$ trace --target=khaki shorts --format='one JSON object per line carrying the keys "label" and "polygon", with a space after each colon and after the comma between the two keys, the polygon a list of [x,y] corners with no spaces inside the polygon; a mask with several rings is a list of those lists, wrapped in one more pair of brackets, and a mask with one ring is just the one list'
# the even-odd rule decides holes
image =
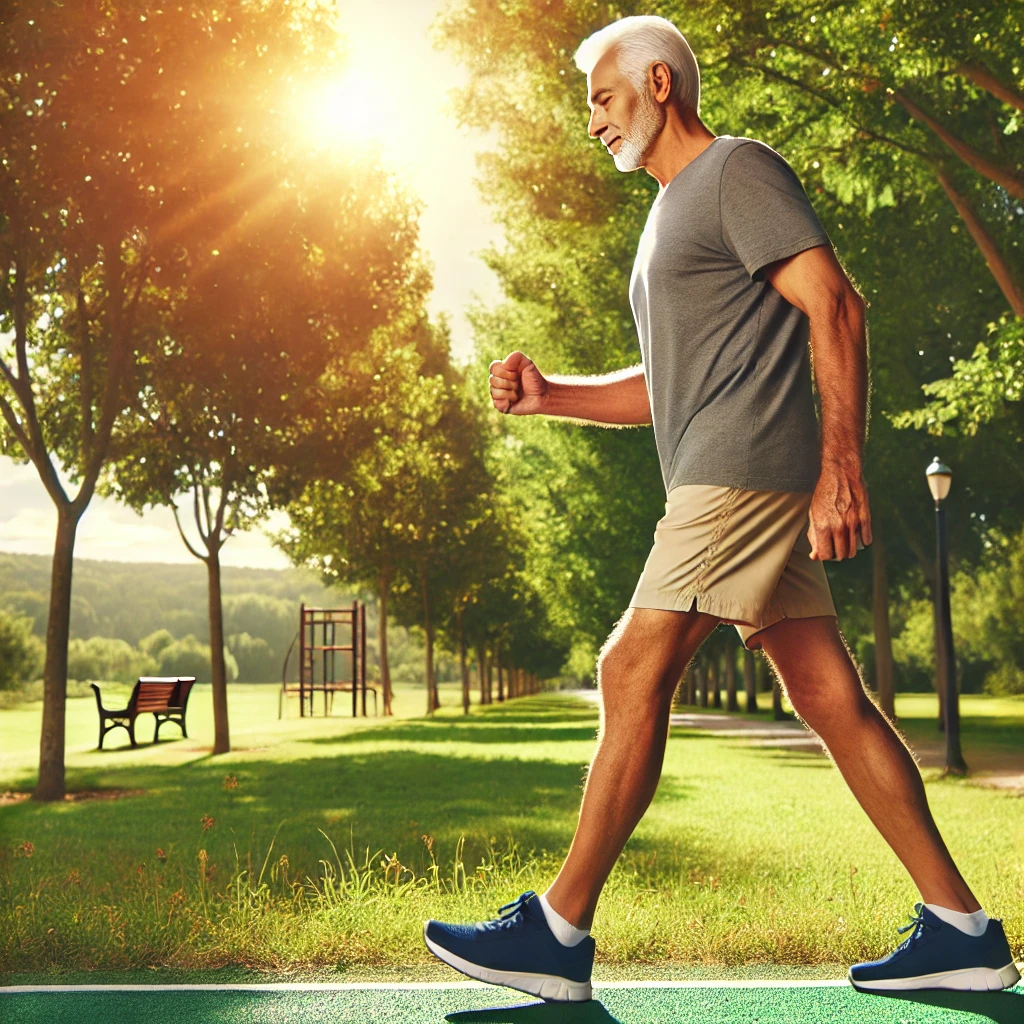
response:
{"label": "khaki shorts", "polygon": [[782,619],[837,615],[822,561],[811,560],[807,533],[811,493],[751,490],[711,485],[681,485],[668,492],[665,515],[656,525],[653,546],[629,606],[685,611],[695,608],[735,624],[744,645],[753,650],[761,645],[753,635]]}

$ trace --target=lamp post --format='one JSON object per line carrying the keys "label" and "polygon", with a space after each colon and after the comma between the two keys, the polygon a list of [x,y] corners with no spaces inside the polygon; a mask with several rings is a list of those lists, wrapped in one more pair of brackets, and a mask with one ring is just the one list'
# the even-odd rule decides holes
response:
{"label": "lamp post", "polygon": [[945,510],[942,505],[950,490],[953,472],[936,457],[926,470],[928,486],[935,502],[937,550],[937,582],[935,594],[936,651],[939,684],[945,696],[946,774],[964,775],[968,771],[960,746],[959,712],[950,606],[950,597]]}

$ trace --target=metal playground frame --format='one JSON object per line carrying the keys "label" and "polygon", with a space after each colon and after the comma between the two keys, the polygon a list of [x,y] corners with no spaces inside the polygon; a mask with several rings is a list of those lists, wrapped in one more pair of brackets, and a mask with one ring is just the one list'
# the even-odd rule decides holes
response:
{"label": "metal playground frame", "polygon": [[[366,681],[366,650],[365,603],[355,600],[351,606],[339,608],[300,607],[300,627],[286,655],[282,673],[282,686],[279,698],[279,719],[283,717],[285,701],[289,695],[298,695],[300,715],[312,717],[315,713],[314,697],[318,692],[323,694],[323,715],[332,714],[334,694],[339,692],[352,694],[352,716],[367,716],[367,691],[373,692],[374,714],[378,713],[377,686]],[[292,652],[297,644],[299,656],[299,677],[297,681],[288,681],[288,671]],[[338,632],[339,625],[344,632],[339,639]]]}

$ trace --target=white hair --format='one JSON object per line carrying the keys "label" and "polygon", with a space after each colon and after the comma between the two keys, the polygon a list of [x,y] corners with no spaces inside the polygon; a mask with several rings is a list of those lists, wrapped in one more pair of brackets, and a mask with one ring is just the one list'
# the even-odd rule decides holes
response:
{"label": "white hair", "polygon": [[616,60],[620,73],[641,93],[646,86],[650,67],[657,62],[664,62],[671,70],[672,90],[669,97],[684,106],[699,112],[700,90],[700,75],[696,60],[686,39],[671,21],[657,16],[630,16],[618,20],[595,32],[582,42],[574,54],[575,65],[588,75],[604,54],[614,47]]}

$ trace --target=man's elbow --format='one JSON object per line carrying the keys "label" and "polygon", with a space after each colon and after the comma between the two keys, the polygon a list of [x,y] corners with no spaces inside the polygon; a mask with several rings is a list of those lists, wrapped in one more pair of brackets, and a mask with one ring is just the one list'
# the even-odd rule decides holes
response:
{"label": "man's elbow", "polygon": [[815,322],[858,332],[862,331],[866,318],[867,302],[848,280],[844,285],[822,289],[816,297],[817,300],[809,311],[809,318],[813,326]]}

